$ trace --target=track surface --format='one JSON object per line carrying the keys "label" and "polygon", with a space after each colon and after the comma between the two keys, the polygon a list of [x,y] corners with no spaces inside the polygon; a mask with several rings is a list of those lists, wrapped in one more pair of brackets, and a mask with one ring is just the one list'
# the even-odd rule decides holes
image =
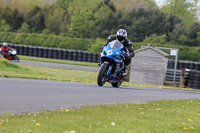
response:
{"label": "track surface", "polygon": [[34,65],[42,66],[51,67],[56,67],[65,68],[69,68],[83,70],[98,71],[99,71],[100,67],[94,67],[84,66],[74,65],[66,64],[52,63],[46,62],[32,61],[20,60],[19,64]]}
{"label": "track surface", "polygon": [[26,79],[4,78],[0,78],[0,114],[5,113],[16,113],[33,112],[45,110],[50,109],[56,109],[62,107],[66,108],[67,107],[74,107],[88,105],[106,104],[125,103],[131,102],[136,103],[140,103],[154,100],[171,99],[200,99],[200,91],[193,91],[173,90],[154,88],[129,87],[114,88],[110,86],[99,87],[95,84],[74,83],[55,81],[38,80]]}

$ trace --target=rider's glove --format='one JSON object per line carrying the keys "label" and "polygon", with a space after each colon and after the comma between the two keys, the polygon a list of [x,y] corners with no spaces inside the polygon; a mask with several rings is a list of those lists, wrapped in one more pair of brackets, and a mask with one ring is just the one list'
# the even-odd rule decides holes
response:
{"label": "rider's glove", "polygon": [[102,51],[103,50],[105,46],[104,44],[103,46],[101,46]]}
{"label": "rider's glove", "polygon": [[131,60],[131,56],[125,52],[123,53],[124,57],[127,57],[125,58],[129,60],[130,58]]}

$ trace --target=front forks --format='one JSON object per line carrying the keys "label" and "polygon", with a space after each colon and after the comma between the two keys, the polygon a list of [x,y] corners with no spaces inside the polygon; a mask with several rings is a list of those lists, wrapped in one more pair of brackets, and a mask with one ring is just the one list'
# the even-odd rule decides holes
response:
{"label": "front forks", "polygon": [[107,70],[107,75],[110,75],[112,69],[112,65],[109,65],[108,72]]}

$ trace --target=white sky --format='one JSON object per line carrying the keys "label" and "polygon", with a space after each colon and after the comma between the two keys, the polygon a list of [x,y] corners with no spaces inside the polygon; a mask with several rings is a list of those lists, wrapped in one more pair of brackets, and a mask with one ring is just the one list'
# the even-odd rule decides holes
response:
{"label": "white sky", "polygon": [[[162,7],[166,2],[165,1],[167,0],[154,0],[157,4],[158,6]],[[187,2],[194,2],[194,0],[187,0]],[[200,0],[198,1],[198,5],[200,5]]]}
{"label": "white sky", "polygon": [[165,0],[154,0],[160,8],[161,7],[164,5]]}
{"label": "white sky", "polygon": [[[166,3],[165,1],[167,0],[154,0],[160,8],[161,7]],[[196,16],[200,21],[200,10],[199,11],[198,10],[196,15],[198,16]],[[198,1],[198,5],[199,7],[198,8],[200,9],[200,5],[200,0]],[[189,2],[193,2],[193,0],[186,0]]]}

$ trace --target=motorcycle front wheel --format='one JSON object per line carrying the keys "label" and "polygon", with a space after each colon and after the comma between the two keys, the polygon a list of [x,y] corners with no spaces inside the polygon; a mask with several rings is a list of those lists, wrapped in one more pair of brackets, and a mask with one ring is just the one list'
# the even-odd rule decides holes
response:
{"label": "motorcycle front wheel", "polygon": [[13,59],[14,61],[19,62],[20,60],[18,56],[14,56]]}
{"label": "motorcycle front wheel", "polygon": [[107,77],[108,64],[103,64],[101,67],[100,71],[99,72],[97,80],[97,84],[100,86],[103,86],[105,84]]}

